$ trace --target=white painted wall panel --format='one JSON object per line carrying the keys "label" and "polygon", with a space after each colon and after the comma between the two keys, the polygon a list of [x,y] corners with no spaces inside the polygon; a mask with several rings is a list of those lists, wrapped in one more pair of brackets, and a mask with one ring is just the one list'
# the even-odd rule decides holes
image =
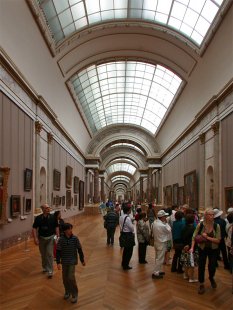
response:
{"label": "white painted wall panel", "polygon": [[165,124],[157,135],[156,139],[160,146],[162,152],[167,149],[170,145],[194,119],[196,115],[208,102],[213,96],[217,95],[232,78],[233,76],[233,29],[232,25],[233,15],[233,5],[224,19],[208,48],[196,67],[193,73],[187,81],[187,85],[168,118]]}
{"label": "white painted wall panel", "polygon": [[60,71],[55,59],[51,55],[48,48],[28,7],[26,1],[17,1],[17,10],[15,1],[1,1],[1,6],[0,11],[5,13],[1,15],[0,21],[1,35],[1,45],[12,60],[17,66],[23,75],[38,94],[42,96],[51,107],[58,117],[58,119],[66,129],[83,152],[84,152],[90,140],[89,135],[66,87]]}

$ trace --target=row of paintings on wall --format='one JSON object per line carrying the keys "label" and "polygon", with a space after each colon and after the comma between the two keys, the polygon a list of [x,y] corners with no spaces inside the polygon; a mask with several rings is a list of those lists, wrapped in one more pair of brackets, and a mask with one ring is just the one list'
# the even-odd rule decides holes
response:
{"label": "row of paintings on wall", "polygon": [[171,185],[169,185],[164,188],[164,201],[167,206],[177,205],[179,206],[184,204],[188,204],[190,208],[194,208],[197,209],[198,207],[198,203],[197,182],[197,177],[196,172],[195,170],[184,175],[184,186],[179,187],[178,183]]}
{"label": "row of paintings on wall", "polygon": [[[76,176],[75,175],[73,179],[73,168],[69,166],[66,166],[66,184],[65,182],[66,188],[72,188],[72,178],[73,180],[73,191],[76,195],[79,191],[79,178]],[[59,191],[61,186],[61,173],[59,170],[55,169],[54,168],[53,177],[53,187],[54,191]]]}
{"label": "row of paintings on wall", "polygon": [[[23,204],[22,206],[21,203],[21,196],[19,195],[12,195],[10,201],[10,209],[11,215],[12,217],[16,217],[23,214],[26,215],[31,213],[32,209],[32,199],[23,197]],[[23,210],[22,211],[22,207],[23,205]]]}
{"label": "row of paintings on wall", "polygon": [[[190,208],[198,209],[198,200],[197,179],[197,175],[195,170],[184,175],[184,186],[179,186],[179,184],[178,183],[164,187],[164,201],[165,205],[169,206],[176,205],[180,206],[184,204],[188,204]],[[225,187],[225,210],[226,212],[228,208],[233,206],[233,187]]]}
{"label": "row of paintings on wall", "polygon": [[[81,211],[84,207],[84,182],[78,180],[78,188],[77,193],[78,191],[79,195],[76,194],[75,193],[73,197],[72,194],[71,190],[66,190],[66,192],[65,196],[60,196],[58,195],[54,196],[53,192],[51,198],[51,203],[52,205],[57,207],[62,206],[66,206],[66,208],[70,208],[73,206],[79,206],[79,208]],[[79,196],[79,200],[78,198]]]}
{"label": "row of paintings on wall", "polygon": [[71,195],[71,191],[69,190],[66,191],[66,196],[60,196],[56,195],[55,198],[52,193],[52,205],[56,206],[57,207],[61,206],[65,206],[69,208],[73,205],[76,206],[78,205],[78,196],[77,194],[72,197]]}

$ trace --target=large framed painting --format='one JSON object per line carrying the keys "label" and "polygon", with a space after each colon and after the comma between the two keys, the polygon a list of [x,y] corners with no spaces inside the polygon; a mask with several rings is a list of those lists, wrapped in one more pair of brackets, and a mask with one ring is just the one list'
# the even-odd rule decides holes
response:
{"label": "large framed painting", "polygon": [[172,201],[173,205],[179,206],[178,205],[178,192],[179,184],[177,183],[175,184],[173,184],[172,191]]}
{"label": "large framed painting", "polygon": [[198,209],[197,189],[197,179],[196,170],[194,170],[184,175],[184,202],[191,208]]}
{"label": "large framed painting", "polygon": [[7,206],[8,194],[7,188],[8,190],[8,181],[10,172],[10,168],[6,167],[0,167],[0,224],[5,224],[7,221],[7,214],[6,210]]}
{"label": "large framed painting", "polygon": [[166,205],[168,206],[172,206],[172,186],[170,185],[168,186],[166,186]]}
{"label": "large framed painting", "polygon": [[59,191],[60,189],[61,175],[60,171],[59,171],[55,169],[54,168],[53,177],[53,187],[54,191]]}
{"label": "large framed painting", "polygon": [[71,208],[72,203],[71,190],[67,190],[66,193],[66,208]]}
{"label": "large framed painting", "polygon": [[32,199],[30,199],[26,198],[25,200],[24,198],[24,215],[29,214],[31,213],[32,209]]}
{"label": "large framed painting", "polygon": [[83,181],[79,181],[79,210],[82,210],[84,207],[84,183]]}
{"label": "large framed painting", "polygon": [[228,208],[233,207],[233,187],[226,187],[225,190],[225,210],[226,212]]}
{"label": "large framed painting", "polygon": [[167,204],[166,191],[166,187],[163,187],[163,201],[166,206]]}
{"label": "large framed painting", "polygon": [[78,202],[77,196],[79,195],[74,195],[74,206],[77,206],[77,200]]}
{"label": "large framed painting", "polygon": [[182,206],[184,203],[184,186],[182,186],[178,188],[178,206]]}
{"label": "large framed painting", "polygon": [[74,193],[76,193],[77,195],[79,188],[79,179],[76,175],[74,178]]}
{"label": "large framed painting", "polygon": [[11,198],[11,216],[14,217],[18,217],[16,216],[20,215],[21,211],[21,199],[20,195],[12,195]]}
{"label": "large framed painting", "polygon": [[32,187],[32,170],[30,169],[25,169],[24,174],[24,191],[31,191]]}
{"label": "large framed painting", "polygon": [[66,166],[66,187],[68,188],[72,188],[72,180],[73,168],[69,166]]}

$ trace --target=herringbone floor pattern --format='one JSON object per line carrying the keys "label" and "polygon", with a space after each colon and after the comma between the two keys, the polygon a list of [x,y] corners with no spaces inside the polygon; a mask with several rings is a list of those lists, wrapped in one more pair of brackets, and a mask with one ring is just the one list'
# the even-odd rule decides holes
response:
{"label": "herringbone floor pattern", "polygon": [[40,255],[38,249],[32,241],[14,247],[1,253],[0,282],[1,280],[0,303],[1,310],[15,310],[26,309],[31,310],[68,309],[99,310],[103,309],[114,310],[147,310],[151,309],[166,310],[172,309],[177,310],[184,310],[233,309],[232,278],[229,272],[224,270],[221,263],[217,271],[216,278],[218,286],[216,290],[211,289],[208,281],[206,281],[207,290],[204,295],[197,295],[197,283],[190,284],[179,275],[170,272],[170,266],[165,266],[166,276],[161,280],[152,280],[151,276],[154,264],[154,251],[152,247],[148,247],[147,265],[138,265],[137,245],[134,249],[133,257],[131,262],[133,269],[129,271],[121,271],[121,251],[118,245],[119,227],[116,233],[116,241],[114,247],[106,248],[106,234],[101,215],[89,216],[79,215],[74,221],[74,233],[78,235],[82,244],[85,256],[86,266],[84,267],[79,264],[76,270],[76,274],[79,288],[79,299],[77,304],[72,304],[68,301],[63,300],[64,293],[61,276],[61,271],[56,270],[53,279],[48,279],[41,271]]}

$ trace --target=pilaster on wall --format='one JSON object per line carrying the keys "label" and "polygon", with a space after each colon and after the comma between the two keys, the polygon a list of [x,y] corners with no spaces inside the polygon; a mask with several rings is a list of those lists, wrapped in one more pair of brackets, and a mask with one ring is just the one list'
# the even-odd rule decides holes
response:
{"label": "pilaster on wall", "polygon": [[153,185],[152,170],[154,169],[150,168],[148,170],[147,185],[147,199],[148,203],[151,203],[152,201],[152,191]]}
{"label": "pilaster on wall", "polygon": [[40,134],[43,128],[43,125],[38,121],[36,121],[35,124],[35,131],[36,135],[35,142],[36,143],[35,148],[36,153],[35,154],[35,214],[37,214],[41,212],[40,205],[40,181],[39,183],[40,177],[40,137],[41,139]]}
{"label": "pilaster on wall", "polygon": [[199,207],[202,209],[204,209],[205,205],[205,133],[202,133],[199,137],[200,142],[199,155],[200,162],[199,181]]}
{"label": "pilaster on wall", "polygon": [[98,203],[99,201],[99,171],[98,169],[94,169],[94,203]]}
{"label": "pilaster on wall", "polygon": [[52,178],[53,174],[53,170],[52,159],[53,158],[52,147],[53,135],[51,133],[47,133],[48,151],[48,155],[47,176],[47,201],[51,206],[52,204],[50,192],[51,194],[53,190]]}
{"label": "pilaster on wall", "polygon": [[211,127],[212,130],[214,134],[214,199],[213,204],[214,202],[214,208],[219,208],[220,203],[219,196],[219,164],[220,166],[219,157],[219,150],[220,152],[219,143],[220,139],[219,138],[219,130],[220,124],[219,122],[215,122]]}

